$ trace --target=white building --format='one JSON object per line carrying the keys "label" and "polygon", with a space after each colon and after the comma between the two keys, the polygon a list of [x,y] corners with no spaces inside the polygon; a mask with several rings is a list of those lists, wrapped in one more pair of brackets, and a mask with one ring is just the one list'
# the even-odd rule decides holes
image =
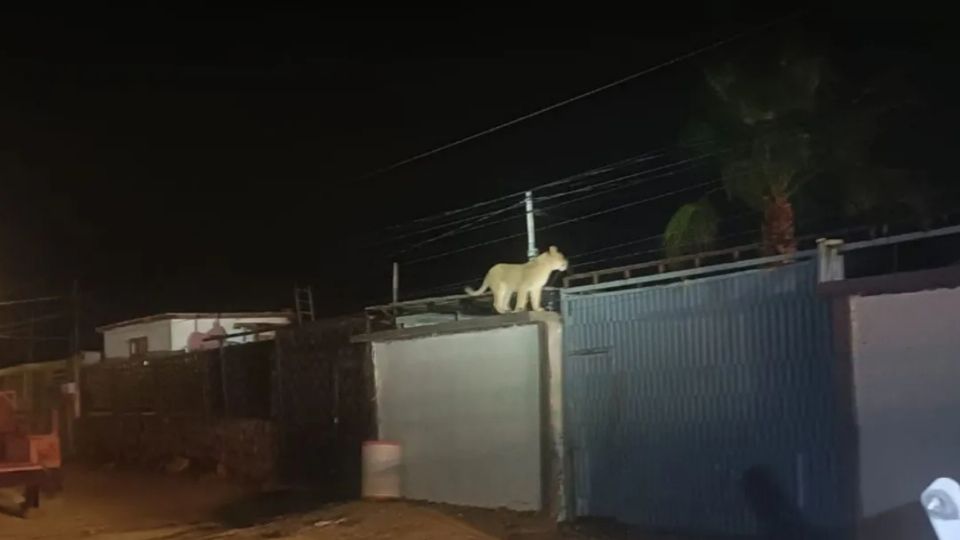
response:
{"label": "white building", "polygon": [[99,327],[97,331],[103,335],[103,356],[107,359],[125,358],[212,348],[216,347],[220,341],[205,339],[214,336],[228,336],[247,333],[225,339],[230,343],[241,343],[271,339],[275,334],[271,331],[256,333],[249,332],[289,325],[293,315],[288,312],[243,312],[239,313],[164,313],[115,323]]}

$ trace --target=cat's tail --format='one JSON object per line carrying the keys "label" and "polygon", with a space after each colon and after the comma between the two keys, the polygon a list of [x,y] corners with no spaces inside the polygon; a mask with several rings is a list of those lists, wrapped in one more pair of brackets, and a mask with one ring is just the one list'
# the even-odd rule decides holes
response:
{"label": "cat's tail", "polygon": [[475,290],[468,286],[463,290],[468,294],[472,296],[479,296],[485,293],[490,288],[486,278],[485,278],[483,283],[481,287],[477,290]]}

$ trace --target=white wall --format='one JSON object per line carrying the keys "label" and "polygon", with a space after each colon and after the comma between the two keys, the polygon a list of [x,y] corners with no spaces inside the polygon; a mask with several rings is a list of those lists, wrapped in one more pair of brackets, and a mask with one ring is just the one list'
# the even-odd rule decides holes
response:
{"label": "white wall", "polygon": [[[169,319],[129,325],[107,330],[103,333],[105,356],[109,358],[125,358],[129,356],[128,340],[145,335],[148,339],[148,352],[181,351],[186,350],[189,337],[194,331],[209,332],[218,319],[211,317],[195,319]],[[235,327],[239,323],[262,323],[285,324],[290,321],[283,317],[250,317],[246,318],[223,318],[218,321],[227,334],[242,332],[246,329]],[[251,335],[229,339],[231,343],[254,342],[257,336]]]}
{"label": "white wall", "polygon": [[850,298],[856,407],[859,429],[861,499],[864,517],[870,517],[918,500],[923,489],[941,475],[960,479],[960,327],[960,288],[899,294]]}
{"label": "white wall", "polygon": [[106,358],[129,358],[129,340],[146,336],[148,340],[148,352],[158,352],[171,350],[171,320],[160,320],[156,321],[110,329],[103,332],[104,348],[104,354]]}
{"label": "white wall", "polygon": [[541,351],[538,325],[521,326],[373,344],[380,439],[400,441],[403,452],[402,494],[407,498],[490,508],[504,507],[517,510],[538,510],[542,505],[540,374]]}

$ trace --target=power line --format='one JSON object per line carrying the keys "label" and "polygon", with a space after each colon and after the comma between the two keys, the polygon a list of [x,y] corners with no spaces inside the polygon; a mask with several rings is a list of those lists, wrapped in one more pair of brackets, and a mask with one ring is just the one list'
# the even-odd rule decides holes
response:
{"label": "power line", "polygon": [[406,264],[413,264],[437,259],[448,255],[455,254],[481,247],[517,238],[526,236],[526,232],[522,232],[502,237],[487,241],[474,244],[464,247],[429,256],[427,256],[407,261]]}
{"label": "power line", "polygon": [[[445,229],[451,226],[464,223],[468,226],[518,208],[524,206],[524,201],[521,200],[504,208],[488,212],[488,213],[461,219],[453,222],[432,226],[418,231],[407,233],[394,237],[388,241],[395,241],[416,236],[440,229]],[[513,216],[506,219],[513,219],[521,215]],[[498,223],[499,221],[492,223]]]}
{"label": "power line", "polygon": [[[672,147],[665,147],[660,149],[644,153],[593,169],[565,177],[558,180],[537,185],[500,197],[481,202],[462,208],[439,213],[414,220],[410,224],[422,221],[437,220],[452,214],[461,213],[516,197],[521,197],[528,191],[538,191],[620,169],[624,167],[664,156]],[[550,195],[538,196],[537,201],[546,201],[582,192],[589,192],[609,184],[614,183],[660,170],[695,162],[729,152],[739,147],[751,145],[753,138],[724,148],[643,171],[632,173],[601,182]],[[452,225],[475,220],[477,217],[466,217],[453,222],[441,224],[407,234],[397,239],[415,236],[426,232],[445,228]],[[500,209],[481,216],[504,213],[508,209]],[[705,143],[701,141],[688,146],[701,146]],[[655,179],[670,175],[666,174],[650,178]],[[404,226],[400,224],[392,227],[397,228]],[[561,203],[553,207],[558,207],[567,203]]]}
{"label": "power line", "polygon": [[[650,181],[661,179],[673,176],[679,173],[688,172],[693,169],[689,168],[688,169],[671,171],[652,176],[644,176],[648,173],[645,171],[620,177],[617,180],[624,183],[596,193],[589,193],[580,197],[560,202],[550,206],[542,207],[541,210],[545,212],[559,208],[591,198],[608,194],[617,191],[645,184]],[[638,181],[632,182],[625,182],[638,176],[642,176]],[[584,191],[594,191],[592,189]]]}
{"label": "power line", "polygon": [[580,221],[601,215],[621,210],[641,204],[665,198],[680,193],[703,187],[720,183],[720,180],[711,180],[657,195],[647,198],[623,204],[574,218],[555,223],[543,228],[544,229],[557,227]]}
{"label": "power line", "polygon": [[[659,247],[601,258],[579,263],[578,266],[585,266],[642,255],[659,252],[663,250],[663,246]],[[754,228],[747,230],[728,234],[715,237],[712,241],[716,242],[749,234],[758,233],[762,232],[762,228]],[[810,219],[798,220],[795,225],[815,223],[821,223],[833,218],[833,216]],[[578,254],[576,257],[614,249],[621,246],[619,245]],[[758,214],[754,212],[744,212],[727,219],[738,219],[751,216],[757,216]],[[660,239],[664,238],[667,234],[661,232],[661,234],[638,240],[631,243],[639,243],[645,240]],[[832,234],[857,229],[848,227],[843,229],[837,229],[819,234]],[[678,246],[689,246],[699,243],[694,241],[678,244]],[[621,245],[628,245],[632,242],[628,242]],[[817,236],[815,235],[806,235],[805,237]]]}
{"label": "power line", "polygon": [[[399,251],[398,254],[408,253],[425,245],[431,243],[453,236],[504,222],[523,217],[523,213],[499,219],[495,221],[484,223],[477,223],[486,220],[493,216],[493,214],[488,214],[460,227],[440,234],[422,241],[414,245]],[[523,206],[524,202],[522,201],[497,213],[497,214]]]}
{"label": "power line", "polygon": [[[588,266],[600,263],[623,259],[653,253],[658,253],[662,251],[663,247],[646,249],[604,258],[596,259],[580,263],[576,266]],[[759,228],[747,230],[720,236],[713,239],[714,242],[744,236],[744,235],[757,233],[763,230]],[[695,245],[699,243],[695,241],[689,241],[678,244],[678,247],[683,247]],[[661,238],[665,236],[662,233]]]}
{"label": "power line", "polygon": [[47,314],[28,319],[0,324],[0,331],[7,331],[40,322],[59,319],[64,317],[65,313],[55,313],[51,314]]}
{"label": "power line", "polygon": [[493,133],[602,92],[648,74],[739,40],[746,36],[766,29],[787,20],[797,17],[801,12],[795,12],[790,15],[753,27],[745,31],[737,33],[727,38],[716,41],[637,72],[631,74],[606,84],[521,116],[432,149],[404,159],[361,176],[355,181],[364,181],[408,164]]}
{"label": "power line", "polygon": [[[572,175],[553,181],[537,185],[500,197],[480,202],[466,207],[443,212],[411,221],[410,225],[420,222],[432,221],[524,195],[528,191],[538,191],[588,178],[661,157],[673,147],[664,147]],[[725,148],[719,150],[684,159],[642,171],[631,173],[593,184],[550,195],[538,196],[537,201],[547,201],[578,193],[593,191],[607,185],[613,184],[661,170],[696,162],[728,152],[733,148]],[[520,201],[509,207],[491,211],[485,214],[462,218],[454,221],[431,226],[395,237],[390,240],[398,240],[415,236],[461,223],[476,222],[481,218],[501,214],[524,204]],[[652,180],[669,176],[675,173],[669,173],[641,180],[630,185],[641,184],[648,180]],[[490,223],[490,225],[510,220],[520,216],[513,216]],[[555,208],[568,204],[564,202],[547,208]],[[390,228],[401,228],[404,224],[397,224]],[[592,195],[568,201],[571,202],[587,198]],[[603,192],[607,193],[621,188],[615,188]],[[484,224],[475,228],[481,228],[488,225]],[[693,146],[703,145],[699,143]]]}
{"label": "power line", "polygon": [[[537,232],[562,226],[594,217],[621,210],[641,204],[665,198],[676,194],[719,183],[719,180],[712,180],[690,186],[620,205],[556,223],[536,228]],[[413,264],[437,259],[449,255],[458,253],[520,237],[526,236],[526,231],[509,235],[502,237],[452,250],[407,261],[406,264]]]}
{"label": "power line", "polygon": [[0,301],[0,306],[23,305],[21,304],[38,303],[47,302],[64,299],[62,296],[48,296],[46,297],[42,297],[23,299]]}
{"label": "power line", "polygon": [[18,336],[6,334],[0,334],[0,339],[6,340],[19,341],[67,341],[71,338],[64,336]]}
{"label": "power line", "polygon": [[[401,228],[405,226],[434,221],[474,210],[523,195],[526,191],[546,189],[616,170],[627,166],[662,157],[664,149],[649,151],[571,175],[552,181],[537,185],[515,192],[491,199],[472,204],[461,208],[445,211],[412,220],[404,224],[399,224],[388,227],[392,229]],[[450,223],[434,227],[433,231],[438,227],[448,226]]]}
{"label": "power line", "polygon": [[[620,243],[613,245],[585,252],[581,252],[568,258],[571,260],[575,260],[582,257],[615,249],[658,239],[663,239],[666,235],[664,232],[659,234],[645,237]],[[728,221],[736,220],[745,217],[755,216],[757,214],[753,212],[743,212],[725,219]]]}
{"label": "power line", "polygon": [[[623,182],[638,177],[644,177],[637,181],[620,186],[616,186],[598,193],[592,193],[537,210],[537,212],[545,212],[593,197],[610,193],[617,190],[636,186],[654,180],[674,175],[681,171],[673,171],[654,176],[644,176],[649,173],[669,167],[681,165],[692,160],[687,159],[652,169],[620,176],[595,185],[597,188],[619,182]],[[405,253],[416,249],[424,245],[435,242],[448,237],[506,222],[523,217],[522,213],[483,223],[477,223],[492,216],[523,205],[523,200],[506,209],[496,211],[481,217],[460,228],[440,234],[418,243],[400,252]],[[552,196],[546,197],[540,200],[551,200],[556,197],[564,196],[570,193],[577,193],[593,191],[595,186],[588,186]]]}
{"label": "power line", "polygon": [[[586,192],[594,191],[608,185],[617,183],[651,173],[682,166],[692,162],[715,156],[718,153],[714,152],[673,162],[654,168],[619,176],[612,179],[589,185],[579,188],[572,189],[565,192],[544,196],[537,197],[537,202],[544,202],[574,194]],[[653,176],[650,180],[660,178],[663,176]],[[667,174],[674,174],[672,172]]]}
{"label": "power line", "polygon": [[[836,228],[826,231],[805,234],[797,237],[797,241],[801,241],[829,235],[847,234],[872,228],[879,225],[856,225]],[[577,266],[585,266],[662,251],[662,247],[660,247],[583,262]],[[840,215],[829,215],[796,220],[796,226],[822,223],[844,217]],[[743,235],[762,232],[762,227],[716,237],[714,241],[723,240]],[[611,247],[579,254],[570,258],[571,260],[584,255],[612,249],[620,246],[609,246]],[[745,212],[734,216],[730,219],[736,219],[757,214],[755,213]],[[665,233],[633,242],[638,243],[645,240],[663,238]],[[901,224],[912,220],[908,218],[893,222],[893,224]],[[682,246],[691,245],[697,242],[679,244]]]}

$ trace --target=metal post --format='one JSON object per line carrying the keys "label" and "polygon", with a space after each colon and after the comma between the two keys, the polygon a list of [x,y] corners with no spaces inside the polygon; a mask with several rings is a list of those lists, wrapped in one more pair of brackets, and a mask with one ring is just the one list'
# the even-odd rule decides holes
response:
{"label": "metal post", "polygon": [[528,190],[525,194],[525,208],[526,216],[527,238],[527,252],[528,258],[532,260],[539,254],[536,246],[534,217],[533,198],[533,192]]}
{"label": "metal post", "polygon": [[393,262],[392,288],[392,301],[394,305],[398,302],[399,290],[399,266],[397,262]]}
{"label": "metal post", "polygon": [[220,366],[220,372],[222,400],[222,413],[223,417],[230,417],[230,410],[228,386],[227,373],[227,362],[225,356],[224,338],[223,339],[218,340],[218,358]]}
{"label": "metal post", "polygon": [[81,410],[80,395],[80,359],[81,355],[80,332],[80,298],[78,281],[74,279],[72,290],[72,306],[73,324],[71,340],[71,350],[68,359],[69,377],[72,384],[74,409],[72,412],[70,420],[66,423],[68,448],[71,455],[76,455],[76,441],[75,426],[76,412]]}
{"label": "metal post", "polygon": [[845,276],[844,261],[843,256],[840,249],[843,244],[843,240],[822,238],[817,240],[818,280],[820,282],[843,280]]}

